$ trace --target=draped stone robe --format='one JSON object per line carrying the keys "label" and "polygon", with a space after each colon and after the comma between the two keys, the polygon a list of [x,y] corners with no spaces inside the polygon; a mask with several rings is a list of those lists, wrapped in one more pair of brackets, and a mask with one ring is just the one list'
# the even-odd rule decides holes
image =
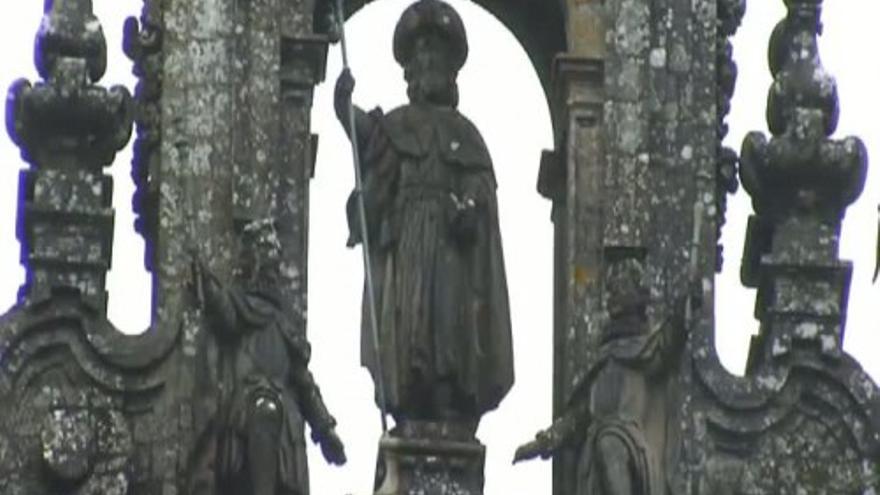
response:
{"label": "draped stone robe", "polygon": [[[513,383],[512,349],[508,300],[495,193],[496,185],[489,153],[476,127],[455,109],[413,103],[399,108],[386,115],[377,109],[367,114],[369,131],[361,140],[366,213],[372,253],[370,259],[373,274],[377,306],[382,375],[377,368],[365,293],[362,324],[362,363],[371,371],[374,381],[383,380],[389,413],[407,418],[432,419],[436,411],[423,411],[417,403],[441,383],[451,387],[452,401],[459,413],[478,419],[481,414],[496,407]],[[347,203],[352,245],[361,241],[355,192]],[[472,197],[476,203],[470,228],[463,227],[455,202]]]}
{"label": "draped stone robe", "polygon": [[[635,493],[643,495],[664,495],[668,493],[667,480],[678,456],[676,393],[675,371],[688,334],[684,317],[684,301],[677,304],[675,311],[656,328],[647,334],[632,334],[632,330],[646,324],[635,318],[626,318],[610,321],[607,332],[618,336],[601,345],[596,361],[576,383],[569,406],[572,414],[582,414],[578,421],[581,431],[574,436],[582,438],[577,474],[576,495],[606,494],[603,477],[598,467],[602,455],[597,446],[604,436],[616,437],[627,451],[631,479]],[[605,460],[619,463],[619,459]]]}

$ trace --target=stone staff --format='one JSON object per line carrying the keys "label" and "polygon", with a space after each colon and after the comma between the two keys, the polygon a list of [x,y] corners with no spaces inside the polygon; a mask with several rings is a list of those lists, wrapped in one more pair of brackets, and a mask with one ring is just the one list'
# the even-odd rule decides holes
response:
{"label": "stone staff", "polygon": [[[359,153],[355,115],[353,104],[349,100],[348,113],[351,132],[350,138],[355,172],[355,189],[361,234],[363,262],[364,268],[368,309],[371,327],[371,337],[376,359],[375,364],[380,376],[382,376],[382,367],[378,333],[378,323],[376,309],[375,296],[370,259],[370,250],[362,183],[360,153]],[[343,64],[344,71],[350,71],[348,59],[347,44],[345,34],[343,0],[337,0],[336,4]],[[386,398],[383,379],[375,380],[378,394],[382,428],[383,434],[388,432],[386,405]]]}

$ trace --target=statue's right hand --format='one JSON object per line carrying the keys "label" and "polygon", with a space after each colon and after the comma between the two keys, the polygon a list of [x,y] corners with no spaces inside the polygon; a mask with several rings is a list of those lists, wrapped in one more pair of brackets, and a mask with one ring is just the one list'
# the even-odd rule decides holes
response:
{"label": "statue's right hand", "polygon": [[535,439],[519,447],[515,453],[514,459],[514,463],[539,457],[542,459],[547,459],[553,457],[564,445],[566,436],[564,430],[569,426],[569,422],[564,418],[558,420],[550,427],[537,433]]}
{"label": "statue's right hand", "polygon": [[513,463],[515,464],[519,462],[533,459],[539,457],[546,458],[545,447],[538,438],[517,448],[514,456]]}
{"label": "statue's right hand", "polygon": [[344,445],[335,430],[336,429],[331,429],[323,435],[323,436],[320,440],[320,447],[324,457],[330,464],[337,465],[344,465],[347,461]]}
{"label": "statue's right hand", "polygon": [[334,102],[337,115],[345,115],[341,112],[347,112],[350,104],[355,85],[355,81],[349,69],[345,67],[338,78],[335,89]]}

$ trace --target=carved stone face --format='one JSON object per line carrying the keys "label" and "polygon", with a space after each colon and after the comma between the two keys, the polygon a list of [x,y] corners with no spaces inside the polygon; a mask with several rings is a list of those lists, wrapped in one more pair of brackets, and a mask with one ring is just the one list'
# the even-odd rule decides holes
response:
{"label": "carved stone face", "polygon": [[424,31],[415,38],[415,45],[412,56],[408,62],[405,71],[405,77],[409,85],[408,90],[408,95],[412,103],[428,103],[444,106],[457,106],[458,100],[458,91],[456,83],[457,70],[455,69],[450,51],[451,47],[449,41],[443,36],[433,31]]}
{"label": "carved stone face", "polygon": [[606,309],[612,319],[624,316],[643,316],[647,304],[648,292],[644,282],[644,267],[639,261],[628,259],[609,264],[606,276]]}
{"label": "carved stone face", "polygon": [[254,288],[273,284],[278,275],[281,263],[281,244],[271,220],[262,220],[254,221],[245,226],[243,236],[239,261],[237,269],[237,276],[244,285]]}

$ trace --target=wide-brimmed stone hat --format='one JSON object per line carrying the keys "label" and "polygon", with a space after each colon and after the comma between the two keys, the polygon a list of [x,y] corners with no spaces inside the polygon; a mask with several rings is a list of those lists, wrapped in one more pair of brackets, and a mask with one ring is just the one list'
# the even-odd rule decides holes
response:
{"label": "wide-brimmed stone hat", "polygon": [[468,46],[464,26],[460,16],[450,5],[440,0],[419,0],[404,11],[396,27],[393,40],[393,48],[395,59],[405,68],[413,53],[416,35],[426,31],[434,31],[444,36],[449,41],[456,70],[460,69],[464,64],[468,54]]}

